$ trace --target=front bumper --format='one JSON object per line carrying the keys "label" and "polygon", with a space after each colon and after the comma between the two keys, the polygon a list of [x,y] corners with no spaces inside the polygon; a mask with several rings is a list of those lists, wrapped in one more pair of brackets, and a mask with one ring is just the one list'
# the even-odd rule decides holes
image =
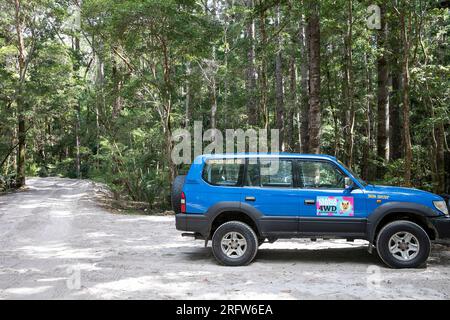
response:
{"label": "front bumper", "polygon": [[437,232],[437,238],[440,239],[445,239],[450,238],[450,217],[446,216],[441,216],[443,217],[438,217],[431,219],[430,220],[430,221]]}
{"label": "front bumper", "polygon": [[207,236],[210,228],[210,224],[208,218],[202,214],[185,214],[181,213],[176,215],[176,229],[182,231],[187,231],[192,232],[199,233],[203,236]]}

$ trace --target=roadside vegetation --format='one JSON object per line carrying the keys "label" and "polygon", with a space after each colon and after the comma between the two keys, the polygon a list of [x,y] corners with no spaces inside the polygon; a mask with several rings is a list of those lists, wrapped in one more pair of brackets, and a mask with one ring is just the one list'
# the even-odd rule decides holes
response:
{"label": "roadside vegetation", "polygon": [[170,182],[182,168],[173,165],[170,159],[172,132],[177,128],[193,129],[194,121],[202,121],[203,128],[276,128],[280,129],[280,145],[284,151],[335,155],[368,181],[397,185],[413,186],[438,193],[450,193],[450,51],[449,36],[450,28],[449,1],[426,0],[372,1],[338,0],[123,0],[5,0],[0,3],[0,189],[19,188],[24,185],[26,176],[61,176],[73,178],[88,178],[108,184],[117,200],[139,203],[149,211],[169,208]]}

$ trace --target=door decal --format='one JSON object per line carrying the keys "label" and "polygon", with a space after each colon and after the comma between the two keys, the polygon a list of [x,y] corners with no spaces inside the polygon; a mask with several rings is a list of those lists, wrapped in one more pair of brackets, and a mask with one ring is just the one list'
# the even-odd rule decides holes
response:
{"label": "door decal", "polygon": [[316,210],[317,208],[316,214],[319,216],[354,216],[354,201],[353,197],[329,196],[318,196],[316,203]]}

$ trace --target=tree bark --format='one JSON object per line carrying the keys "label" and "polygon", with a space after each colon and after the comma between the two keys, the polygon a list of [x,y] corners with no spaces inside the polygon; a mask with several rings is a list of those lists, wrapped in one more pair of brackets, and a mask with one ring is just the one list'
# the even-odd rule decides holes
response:
{"label": "tree bark", "polygon": [[302,14],[301,21],[299,27],[299,35],[300,51],[301,55],[299,65],[301,78],[300,83],[301,97],[300,122],[300,129],[301,127],[300,136],[301,139],[300,152],[308,153],[309,147],[309,90],[308,86],[309,82],[308,73],[309,73],[308,66],[308,57],[309,55],[307,42],[308,40],[304,16]]}
{"label": "tree bark", "polygon": [[190,106],[191,98],[191,86],[190,81],[191,71],[190,62],[186,62],[186,73],[187,79],[185,85],[185,111],[184,128],[188,130],[190,122],[191,114],[191,110]]}
{"label": "tree bark", "polygon": [[23,21],[21,15],[21,5],[20,0],[15,0],[15,24],[18,43],[18,47],[19,53],[18,57],[19,73],[19,83],[16,92],[16,99],[18,123],[18,129],[17,133],[18,137],[17,162],[16,183],[16,187],[21,187],[25,185],[25,174],[26,140],[25,118],[24,113],[23,88],[23,84],[25,80],[25,74],[26,70],[25,65],[25,48],[23,36]]}
{"label": "tree bark", "polygon": [[287,129],[286,136],[286,151],[293,152],[295,148],[294,135],[294,111],[297,109],[296,82],[297,75],[296,70],[295,56],[291,54],[289,62],[289,104],[287,114],[288,114],[287,119],[287,126],[286,124]]}
{"label": "tree bark", "polygon": [[[77,101],[75,108],[75,126],[76,148],[76,170],[77,178],[81,180],[81,156],[80,151],[81,143],[80,139],[81,117],[81,108],[80,101]],[[80,68],[80,63],[79,59],[80,55],[80,40],[78,34],[75,37],[75,43],[76,61],[74,65],[74,69],[75,73],[78,73]],[[81,12],[80,8],[81,4],[81,0],[80,1],[80,6],[77,6],[76,21],[76,27],[79,32],[81,29]]]}
{"label": "tree bark", "polygon": [[313,153],[320,153],[321,116],[320,103],[320,31],[319,10],[319,6],[318,2],[312,0],[308,0],[309,8],[308,17],[307,19],[309,51],[309,86],[310,90],[309,99],[309,145],[308,152]]}
{"label": "tree bark", "polygon": [[[276,101],[276,128],[280,130],[280,142],[281,150],[284,151],[285,149],[285,140],[284,119],[285,115],[283,79],[282,68],[282,49],[281,38],[279,34],[277,37],[277,50],[275,64],[275,79]],[[276,21],[275,26],[279,29],[281,17],[280,6],[279,3],[276,8]]]}
{"label": "tree bark", "polygon": [[389,75],[389,69],[387,59],[387,47],[386,47],[388,32],[387,20],[385,16],[385,5],[381,5],[381,24],[382,28],[377,35],[378,56],[377,63],[377,114],[378,118],[377,125],[377,156],[378,160],[377,171],[377,177],[381,179],[384,175],[386,162],[388,158],[388,150],[387,146],[388,138],[388,122],[389,100],[388,101],[389,93],[388,87]]}
{"label": "tree bark", "polygon": [[[263,114],[264,128],[268,130],[269,124],[269,112],[267,102],[267,93],[268,89],[267,80],[267,61],[264,51],[261,55],[260,80],[260,106],[259,108]],[[266,49],[267,45],[266,19],[266,13],[264,9],[261,9],[259,19],[259,28],[261,39],[261,47]],[[259,6],[262,3],[258,3]]]}
{"label": "tree bark", "polygon": [[370,168],[371,159],[372,142],[371,119],[371,90],[372,92],[371,83],[371,74],[367,57],[367,53],[365,54],[366,76],[366,112],[365,135],[365,142],[363,148],[361,171],[362,177],[363,179],[372,180],[372,176]]}
{"label": "tree bark", "polygon": [[121,95],[121,92],[123,84],[122,77],[120,73],[119,65],[114,56],[112,58],[112,76],[114,83],[114,100],[113,105],[112,118],[115,119],[119,116],[122,109],[123,103]]}
{"label": "tree bark", "polygon": [[[250,18],[248,23],[246,27],[246,36],[248,49],[247,50],[247,58],[246,81],[247,110],[248,114],[248,125],[257,125],[256,97],[256,80],[255,57],[255,26],[254,19]],[[254,5],[253,0],[246,0],[245,5],[246,3],[247,10],[251,12],[250,17],[253,16],[252,12]]]}
{"label": "tree bark", "polygon": [[409,36],[410,36],[412,27],[411,14],[406,8],[402,8],[400,13],[401,31],[402,35],[403,53],[402,71],[403,85],[402,99],[403,103],[403,137],[405,152],[404,179],[404,183],[407,187],[411,185],[412,151],[412,147],[410,131],[410,121],[409,84],[410,79],[409,74],[409,61],[410,41]]}
{"label": "tree bark", "polygon": [[[217,69],[216,47],[217,46],[213,45],[212,52],[212,65],[210,93],[211,103],[211,115],[210,124],[212,129],[216,128],[217,124],[217,117],[216,117],[218,105],[217,104],[217,90],[216,75],[215,73]],[[216,19],[216,4],[217,6],[216,0],[212,0],[212,10],[211,12],[213,19]],[[172,177],[175,178],[175,176]]]}
{"label": "tree bark", "polygon": [[352,37],[353,29],[353,4],[352,0],[348,0],[347,4],[348,6],[347,33],[345,39],[345,70],[344,74],[345,78],[345,88],[346,90],[345,95],[346,99],[345,124],[345,162],[348,167],[352,167],[353,163],[355,120],[354,96],[353,73],[353,60],[352,49],[353,41]]}
{"label": "tree bark", "polygon": [[391,71],[392,93],[391,91],[389,110],[389,157],[390,161],[396,160],[401,158],[403,153],[403,143],[401,125],[401,93],[402,89],[401,83],[402,81],[400,72],[398,70],[397,66],[396,69]]}
{"label": "tree bark", "polygon": [[389,99],[389,161],[394,161],[402,158],[404,148],[402,128],[402,118],[401,114],[402,96],[402,65],[401,60],[402,54],[402,39],[401,26],[398,17],[389,20],[389,45],[391,53],[389,56],[390,60],[389,62],[390,66],[391,82],[392,90]]}

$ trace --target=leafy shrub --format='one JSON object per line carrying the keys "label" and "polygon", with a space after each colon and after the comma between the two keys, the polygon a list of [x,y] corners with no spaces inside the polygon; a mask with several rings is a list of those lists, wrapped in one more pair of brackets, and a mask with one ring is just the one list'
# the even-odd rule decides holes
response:
{"label": "leafy shrub", "polygon": [[15,173],[10,173],[12,174],[0,175],[0,191],[5,191],[11,189],[15,187],[15,177],[16,177]]}

